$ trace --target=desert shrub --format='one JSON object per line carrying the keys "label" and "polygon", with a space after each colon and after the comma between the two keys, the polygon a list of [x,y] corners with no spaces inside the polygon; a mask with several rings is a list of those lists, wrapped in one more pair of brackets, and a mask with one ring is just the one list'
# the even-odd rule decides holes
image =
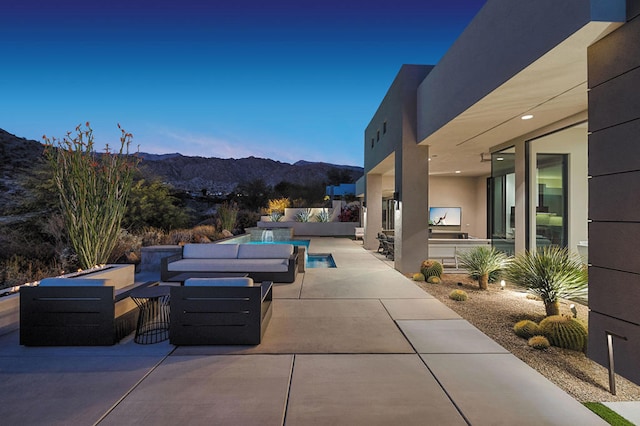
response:
{"label": "desert shrub", "polygon": [[441,279],[437,276],[431,276],[427,278],[427,282],[433,284],[437,284],[441,283]]}
{"label": "desert shrub", "polygon": [[107,263],[139,263],[140,259],[140,249],[142,246],[142,237],[139,235],[135,235],[125,230],[121,230],[116,241],[116,244],[110,255]]}
{"label": "desert shrub", "polygon": [[271,199],[268,202],[268,213],[271,214],[275,212],[279,212],[280,214],[284,214],[286,208],[290,207],[291,202],[290,202],[289,198],[281,197],[283,198]]}
{"label": "desert shrub", "polygon": [[149,227],[159,228],[165,230],[183,228],[189,226],[191,222],[191,218],[188,212],[189,210],[185,207],[180,199],[173,195],[174,191],[172,187],[159,181],[148,181],[141,179],[133,184],[126,211],[123,220],[123,226],[127,229],[137,231]]}
{"label": "desert shrub", "polygon": [[540,297],[544,304],[547,316],[559,315],[559,298],[585,297],[587,293],[588,272],[578,254],[567,251],[569,249],[556,246],[538,248],[535,252],[525,252],[517,255],[505,270],[506,277],[512,282],[524,286],[532,293]]}
{"label": "desert shrub", "polygon": [[420,270],[427,280],[432,276],[441,277],[443,272],[443,266],[439,261],[429,259],[422,262],[420,268]]}
{"label": "desert shrub", "polygon": [[142,241],[142,245],[143,247],[168,244],[168,233],[161,229],[150,227],[148,227],[139,232],[139,235]]}
{"label": "desert shrub", "polygon": [[205,243],[214,241],[219,239],[219,234],[215,226],[209,225],[200,225],[191,229],[192,237],[192,242]]}
{"label": "desert shrub", "polygon": [[240,210],[238,213],[236,223],[237,227],[241,233],[245,232],[245,229],[249,228],[256,227],[258,222],[260,219],[260,213],[255,211],[245,210]]}
{"label": "desert shrub", "polygon": [[0,289],[21,285],[26,283],[40,280],[46,277],[59,275],[65,272],[55,261],[51,261],[47,262],[42,260],[22,257],[23,256],[14,255],[9,258],[0,260]]}
{"label": "desert shrub", "polygon": [[467,270],[468,275],[477,280],[480,289],[485,290],[488,288],[487,284],[491,275],[496,279],[500,272],[504,269],[508,262],[508,256],[504,253],[497,250],[493,247],[478,246],[462,252],[458,254],[459,261],[462,268]]}
{"label": "desert shrub", "polygon": [[339,222],[359,222],[360,218],[360,210],[358,204],[349,204],[342,207],[341,211],[339,215]]}
{"label": "desert shrub", "polygon": [[53,178],[59,197],[61,208],[70,242],[78,256],[81,267],[88,268],[98,264],[106,263],[117,241],[133,181],[133,175],[139,161],[128,153],[132,135],[121,129],[120,148],[113,152],[107,144],[104,154],[98,154],[94,144],[93,132],[87,121],[84,130],[81,125],[76,127],[76,135],[72,137],[70,132],[61,140],[43,137],[46,145],[45,155],[53,172]]}
{"label": "desert shrub", "polygon": [[556,315],[545,318],[539,323],[540,333],[546,337],[553,346],[579,351],[583,351],[586,347],[588,335],[586,327],[579,321],[569,316],[561,315]]}
{"label": "desert shrub", "polygon": [[536,335],[540,334],[539,327],[536,323],[530,320],[521,320],[514,325],[513,329],[516,335],[520,337],[528,339]]}
{"label": "desert shrub", "polygon": [[193,242],[193,234],[192,230],[188,229],[178,229],[170,231],[168,235],[167,244],[172,245],[180,245]]}
{"label": "desert shrub", "polygon": [[420,273],[414,273],[412,277],[413,281],[423,282],[425,281],[425,277],[424,274]]}
{"label": "desert shrub", "polygon": [[540,335],[536,335],[531,337],[528,339],[528,346],[532,347],[532,348],[540,350],[547,349],[550,345],[550,343],[546,337]]}
{"label": "desert shrub", "polygon": [[237,220],[238,214],[239,209],[236,203],[230,203],[226,202],[218,207],[217,212],[220,222],[221,230],[225,230],[232,231],[235,229]]}
{"label": "desert shrub", "polygon": [[466,301],[468,297],[467,293],[463,290],[455,289],[457,290],[453,290],[449,295],[449,298],[456,301]]}

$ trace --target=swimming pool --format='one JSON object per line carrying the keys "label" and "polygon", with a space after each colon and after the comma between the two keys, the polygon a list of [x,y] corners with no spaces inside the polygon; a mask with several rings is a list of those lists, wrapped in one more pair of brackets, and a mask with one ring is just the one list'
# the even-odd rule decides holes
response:
{"label": "swimming pool", "polygon": [[305,248],[305,267],[310,268],[336,268],[336,264],[331,254],[329,253],[322,253],[318,254],[314,253],[309,253],[310,240],[289,240],[287,241],[271,241],[267,242],[259,241],[249,241],[248,244],[291,244],[295,246],[301,246]]}
{"label": "swimming pool", "polygon": [[306,259],[306,267],[311,268],[336,268],[336,264],[331,254],[309,254]]}

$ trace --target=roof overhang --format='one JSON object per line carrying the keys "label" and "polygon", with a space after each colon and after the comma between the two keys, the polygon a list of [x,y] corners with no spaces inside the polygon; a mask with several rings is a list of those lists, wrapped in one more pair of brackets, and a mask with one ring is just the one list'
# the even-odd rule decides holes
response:
{"label": "roof overhang", "polygon": [[[490,152],[491,148],[585,111],[587,107],[587,47],[618,27],[623,23],[601,22],[589,22],[536,60],[487,94],[418,143],[430,146],[430,174],[453,175],[455,170],[463,170],[462,175],[471,176],[487,175],[490,171],[490,163],[483,160],[482,154]],[[534,116],[529,120],[521,120],[526,113]]]}

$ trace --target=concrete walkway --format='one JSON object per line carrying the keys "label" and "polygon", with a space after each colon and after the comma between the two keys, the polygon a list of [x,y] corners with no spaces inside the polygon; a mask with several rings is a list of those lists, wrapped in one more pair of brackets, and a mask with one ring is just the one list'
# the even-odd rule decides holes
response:
{"label": "concrete walkway", "polygon": [[0,423],[10,425],[148,425],[380,425],[599,425],[605,422],[395,270],[362,248],[362,244],[346,239],[312,238],[311,253],[332,253],[338,266],[334,269],[309,269],[292,284],[276,284],[274,290],[273,317],[260,346],[171,346],[166,342],[145,346],[133,344],[131,336],[112,348],[28,348],[19,346],[17,332],[0,337]]}

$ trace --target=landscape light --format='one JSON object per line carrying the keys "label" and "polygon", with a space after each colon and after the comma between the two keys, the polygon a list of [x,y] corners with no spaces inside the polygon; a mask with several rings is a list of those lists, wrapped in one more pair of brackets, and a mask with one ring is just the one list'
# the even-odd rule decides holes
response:
{"label": "landscape light", "polygon": [[570,309],[573,314],[573,317],[576,318],[577,318],[577,308],[576,310],[575,304],[570,304]]}
{"label": "landscape light", "polygon": [[500,282],[501,290],[505,290],[504,289],[506,285],[506,284],[505,280],[501,280]]}

